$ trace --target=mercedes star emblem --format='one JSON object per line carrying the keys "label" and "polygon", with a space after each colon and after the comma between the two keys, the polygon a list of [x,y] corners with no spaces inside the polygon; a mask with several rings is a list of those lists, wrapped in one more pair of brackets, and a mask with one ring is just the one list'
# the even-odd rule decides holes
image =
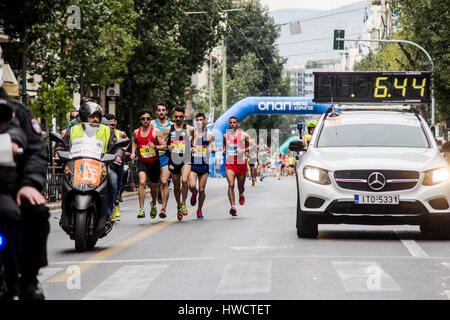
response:
{"label": "mercedes star emblem", "polygon": [[382,173],[378,172],[372,172],[374,173],[370,174],[367,181],[370,188],[376,191],[381,190],[386,184],[386,179],[384,175]]}

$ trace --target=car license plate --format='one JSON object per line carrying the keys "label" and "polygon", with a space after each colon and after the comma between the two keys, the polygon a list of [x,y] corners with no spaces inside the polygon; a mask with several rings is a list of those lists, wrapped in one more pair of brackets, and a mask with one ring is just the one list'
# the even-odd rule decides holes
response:
{"label": "car license plate", "polygon": [[399,204],[399,195],[380,195],[376,194],[378,195],[354,195],[354,203],[357,204],[382,204],[395,205]]}

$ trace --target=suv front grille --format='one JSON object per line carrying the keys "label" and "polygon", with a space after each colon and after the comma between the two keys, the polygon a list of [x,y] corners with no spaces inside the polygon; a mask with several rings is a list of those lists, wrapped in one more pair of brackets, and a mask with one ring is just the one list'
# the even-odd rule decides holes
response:
{"label": "suv front grille", "polygon": [[[419,179],[420,175],[418,171],[388,170],[340,170],[334,172],[334,177],[338,186],[344,189],[373,192],[383,192],[405,190],[411,189],[415,187]],[[376,172],[381,173],[385,178],[385,185],[381,189],[375,190],[370,187],[368,181],[369,176]]]}

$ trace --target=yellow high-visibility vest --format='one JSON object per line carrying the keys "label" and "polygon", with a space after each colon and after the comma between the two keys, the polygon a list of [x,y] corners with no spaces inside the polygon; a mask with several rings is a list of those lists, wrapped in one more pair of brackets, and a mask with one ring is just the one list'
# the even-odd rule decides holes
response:
{"label": "yellow high-visibility vest", "polygon": [[[96,139],[103,142],[103,153],[107,153],[108,144],[110,137],[110,129],[109,127],[105,125],[99,124],[99,127],[96,134]],[[81,122],[80,124],[75,125],[71,127],[70,132],[70,142],[72,145],[73,139],[85,137],[84,133]]]}

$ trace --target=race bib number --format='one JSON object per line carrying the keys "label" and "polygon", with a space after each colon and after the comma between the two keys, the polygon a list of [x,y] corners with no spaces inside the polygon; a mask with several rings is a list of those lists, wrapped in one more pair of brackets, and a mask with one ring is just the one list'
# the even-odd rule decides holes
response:
{"label": "race bib number", "polygon": [[238,149],[240,152],[241,148],[240,146],[227,146],[227,154],[231,156],[237,155],[238,153]]}
{"label": "race bib number", "polygon": [[142,157],[143,158],[149,158],[154,157],[156,156],[156,152],[154,148],[152,148],[147,145],[143,145],[139,150]]}
{"label": "race bib number", "polygon": [[84,183],[99,186],[100,184],[102,167],[101,162],[95,160],[89,159],[79,159],[75,161],[74,170],[74,184],[80,184]]}
{"label": "race bib number", "polygon": [[96,159],[100,161],[103,150],[103,142],[95,138],[82,137],[84,138],[77,138],[73,139],[71,148],[70,152],[71,152],[73,157],[87,157]]}
{"label": "race bib number", "polygon": [[205,146],[196,146],[194,150],[194,157],[206,157],[207,150]]}
{"label": "race bib number", "polygon": [[172,140],[171,146],[172,145],[173,147],[172,152],[177,153],[183,153],[185,152],[186,142],[183,140]]}

